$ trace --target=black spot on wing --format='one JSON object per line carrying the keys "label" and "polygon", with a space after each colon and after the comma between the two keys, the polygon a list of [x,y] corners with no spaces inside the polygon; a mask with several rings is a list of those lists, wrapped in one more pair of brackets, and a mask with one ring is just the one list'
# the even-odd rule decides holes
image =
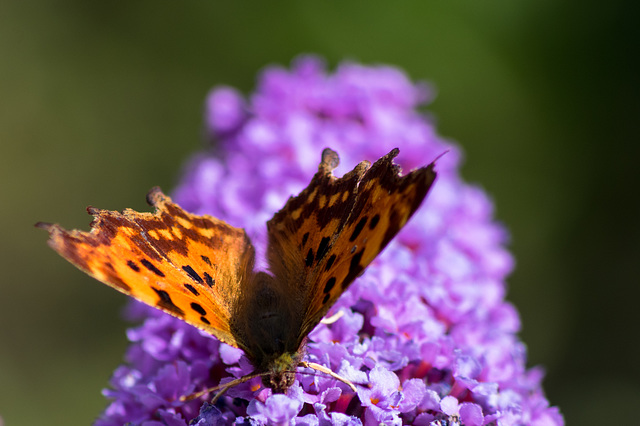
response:
{"label": "black spot on wing", "polygon": [[352,234],[349,239],[350,242],[354,242],[360,234],[367,222],[368,218],[369,217],[365,216],[357,223],[355,228]]}
{"label": "black spot on wing", "polygon": [[324,257],[328,251],[330,239],[329,237],[323,237],[318,247],[315,259],[318,261]]}
{"label": "black spot on wing", "polygon": [[166,291],[162,290],[152,287],[152,288],[156,293],[159,297],[159,301],[157,302],[157,306],[170,312],[177,316],[184,317],[184,311],[174,304],[170,296]]}
{"label": "black spot on wing", "polygon": [[327,303],[330,298],[330,293],[329,293],[325,295],[322,302],[323,305]]}
{"label": "black spot on wing", "polygon": [[206,272],[204,272],[204,276],[206,284],[210,287],[213,287],[215,284],[215,280]]}
{"label": "black spot on wing", "polygon": [[196,296],[199,296],[200,294],[193,286],[185,282],[184,287]]}
{"label": "black spot on wing", "polygon": [[302,240],[302,244],[301,246],[303,249],[306,244],[309,236],[309,232],[308,232],[304,234]]}
{"label": "black spot on wing", "polygon": [[206,323],[204,324],[210,325],[210,321],[206,318],[203,316],[200,317],[201,322]]}
{"label": "black spot on wing", "polygon": [[385,232],[384,236],[379,247],[378,252],[382,251],[386,246],[400,230],[405,223],[401,223],[402,219],[401,214],[397,210],[393,209],[390,214],[388,227]]}
{"label": "black spot on wing", "polygon": [[369,229],[371,230],[375,229],[375,228],[379,222],[380,218],[380,214],[376,214],[371,220],[369,223]]}
{"label": "black spot on wing", "polygon": [[201,255],[202,260],[210,266],[212,266],[211,260],[209,259],[210,258],[204,255]]}
{"label": "black spot on wing", "polygon": [[336,259],[336,255],[334,253],[328,260],[325,267],[325,271],[328,271],[333,265]]}
{"label": "black spot on wing", "polygon": [[160,277],[165,277],[165,274],[161,271],[152,263],[146,259],[141,259],[140,262],[143,265],[149,270],[155,274]]}
{"label": "black spot on wing", "polygon": [[334,286],[336,282],[336,278],[335,277],[331,277],[327,282],[324,288],[323,292],[326,294],[326,293],[330,293],[331,290]]}
{"label": "black spot on wing", "polygon": [[305,263],[307,267],[311,267],[313,263],[314,259],[313,249],[309,249],[305,261]]}
{"label": "black spot on wing", "polygon": [[197,272],[189,265],[185,265],[181,267],[193,280],[200,284],[203,284],[204,282],[203,280]]}
{"label": "black spot on wing", "polygon": [[141,271],[140,270],[139,266],[132,261],[133,260],[129,260],[128,259],[127,264],[133,271],[137,272]]}
{"label": "black spot on wing", "polygon": [[206,315],[206,312],[204,308],[199,304],[195,302],[191,302],[190,306],[194,311],[203,316]]}
{"label": "black spot on wing", "polygon": [[360,264],[362,257],[364,253],[364,247],[352,257],[350,263],[349,270],[347,274],[341,284],[343,290],[347,288],[355,278],[359,276],[364,269]]}

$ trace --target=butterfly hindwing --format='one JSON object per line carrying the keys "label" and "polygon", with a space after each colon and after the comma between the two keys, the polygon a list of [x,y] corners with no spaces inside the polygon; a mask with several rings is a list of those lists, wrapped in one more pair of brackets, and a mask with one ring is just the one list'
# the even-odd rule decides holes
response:
{"label": "butterfly hindwing", "polygon": [[139,213],[129,209],[119,212],[89,208],[88,210],[95,218],[91,225],[91,231],[66,230],[56,224],[37,224],[50,232],[49,245],[70,262],[96,279],[144,303],[162,310],[214,335],[224,342],[240,348],[243,343],[237,341],[230,327],[230,321],[242,284],[250,280],[254,261],[254,249],[244,231],[212,217],[189,214],[175,204],[156,187],[148,194],[148,202],[157,208],[154,213]]}
{"label": "butterfly hindwing", "polygon": [[433,163],[426,167],[414,171],[405,176],[399,176],[400,168],[392,162],[399,152],[395,149],[372,165],[367,162],[360,163],[355,169],[339,179],[333,176],[332,171],[338,164],[337,153],[326,149],[319,170],[307,188],[300,195],[291,198],[282,210],[278,212],[268,224],[269,241],[268,256],[271,268],[278,282],[287,281],[291,287],[290,294],[296,294],[303,311],[303,318],[299,337],[300,341],[312,330],[344,291],[400,230],[423,201],[436,176]]}

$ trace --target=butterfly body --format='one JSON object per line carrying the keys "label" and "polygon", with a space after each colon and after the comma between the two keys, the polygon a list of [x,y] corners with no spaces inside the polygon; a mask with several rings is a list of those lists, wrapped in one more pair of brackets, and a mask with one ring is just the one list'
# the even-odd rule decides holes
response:
{"label": "butterfly body", "polygon": [[[119,212],[88,208],[89,213],[95,216],[90,232],[64,229],[56,224],[36,224],[50,232],[49,245],[66,259],[93,277],[142,302],[162,310],[216,336],[219,340],[243,350],[266,386],[277,392],[284,392],[294,383],[296,367],[311,365],[303,361],[306,338],[340,296],[402,228],[424,199],[435,179],[434,163],[403,176],[392,160],[399,152],[395,149],[372,165],[364,160],[340,179],[331,174],[340,161],[336,152],[325,148],[317,172],[306,189],[292,198],[267,222],[269,271],[254,272],[255,250],[245,232],[213,217],[192,215],[174,203],[157,188],[148,193],[148,202],[157,209],[154,213],[139,213],[129,209]],[[327,372],[325,367],[316,365],[316,369]]]}
{"label": "butterfly body", "polygon": [[274,277],[264,272],[258,272],[254,277],[254,290],[246,295],[246,299],[241,305],[250,315],[239,313],[232,322],[232,329],[246,345],[245,352],[256,371],[269,373],[263,377],[264,385],[271,388],[278,393],[284,392],[295,380],[294,372],[298,364],[302,359],[302,343],[298,342],[297,335],[301,322],[300,314],[286,301],[286,295],[280,290],[284,287],[278,284]]}

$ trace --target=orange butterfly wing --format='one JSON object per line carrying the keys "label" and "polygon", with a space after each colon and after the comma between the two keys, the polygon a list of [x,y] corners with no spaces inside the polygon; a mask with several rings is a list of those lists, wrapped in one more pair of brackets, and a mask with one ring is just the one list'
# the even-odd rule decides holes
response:
{"label": "orange butterfly wing", "polygon": [[282,285],[288,285],[290,294],[297,299],[304,312],[299,338],[300,342],[313,329],[339,297],[400,230],[421,204],[435,179],[434,164],[415,170],[405,176],[399,176],[400,168],[392,162],[399,152],[396,148],[372,165],[367,162],[360,163],[356,168],[339,179],[333,176],[332,171],[339,163],[337,153],[325,148],[319,170],[307,188],[295,197],[291,197],[285,206],[267,224],[269,238],[268,257],[271,270]]}
{"label": "orange butterfly wing", "polygon": [[36,224],[50,232],[49,245],[67,260],[96,279],[144,303],[162,310],[214,335],[222,341],[236,347],[243,348],[243,343],[237,340],[232,329],[233,316],[242,285],[250,280],[254,261],[254,249],[244,231],[210,216],[198,216],[187,213],[161,192],[157,187],[147,195],[148,203],[156,207],[155,213],[139,213],[129,209],[121,212],[87,208],[94,217],[90,233],[77,230],[68,231],[55,224]]}
{"label": "orange butterfly wing", "polygon": [[310,184],[298,195],[290,198],[284,207],[267,222],[268,239],[267,256],[270,270],[276,278],[278,285],[287,286],[287,293],[292,296],[298,309],[306,300],[311,289],[308,278],[312,276],[314,267],[332,245],[350,215],[350,206],[354,203],[356,194],[355,190],[367,164],[362,163],[338,181],[330,172],[340,163],[337,154],[326,148],[322,154],[322,161]]}

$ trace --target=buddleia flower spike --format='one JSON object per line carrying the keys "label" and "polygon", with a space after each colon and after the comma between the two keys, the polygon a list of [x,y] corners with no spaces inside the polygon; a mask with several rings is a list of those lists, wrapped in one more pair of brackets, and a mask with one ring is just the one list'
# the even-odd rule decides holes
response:
{"label": "buddleia flower spike", "polygon": [[[56,225],[46,225],[54,248],[73,263],[100,280],[147,304],[131,303],[127,316],[144,323],[128,332],[127,364],[117,368],[105,393],[111,402],[94,424],[101,426],[151,422],[175,425],[244,424],[464,424],[468,426],[495,424],[529,424],[564,425],[562,415],[543,396],[541,369],[527,368],[516,309],[504,299],[506,277],[514,265],[504,228],[493,219],[493,204],[482,190],[463,181],[459,175],[460,148],[437,136],[433,123],[419,111],[433,96],[427,84],[413,84],[402,71],[391,67],[343,63],[332,73],[315,57],[298,58],[290,70],[272,66],[261,73],[255,93],[246,98],[231,87],[213,89],[206,103],[207,132],[217,149],[201,151],[185,167],[186,172],[169,198],[156,189],[150,195],[153,212],[91,210],[96,217],[91,231],[67,231]],[[211,394],[184,401],[186,396],[216,386],[227,386],[235,379],[241,380],[210,405]],[[437,169],[429,164],[447,149],[449,153],[438,160]],[[343,314],[327,325],[321,319]],[[317,364],[328,372],[307,369]]]}

